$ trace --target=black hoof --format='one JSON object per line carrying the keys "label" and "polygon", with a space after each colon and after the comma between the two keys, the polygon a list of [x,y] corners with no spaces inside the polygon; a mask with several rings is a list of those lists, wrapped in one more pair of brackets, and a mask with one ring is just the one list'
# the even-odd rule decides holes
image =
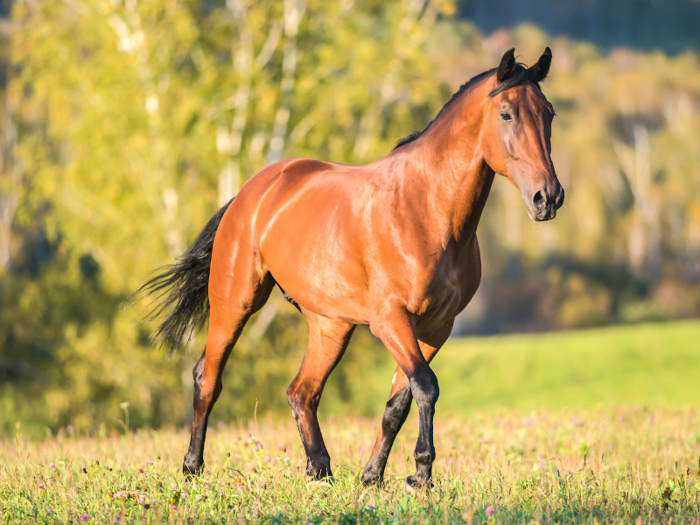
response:
{"label": "black hoof", "polygon": [[313,467],[308,465],[305,473],[309,476],[313,478],[318,481],[323,480],[327,478],[333,478],[333,475],[330,466]]}
{"label": "black hoof", "polygon": [[421,480],[414,476],[408,476],[405,481],[406,491],[412,494],[415,494],[419,492],[427,492],[432,491],[434,487],[433,483],[429,480]]}
{"label": "black hoof", "polygon": [[383,476],[374,472],[370,471],[364,471],[362,477],[362,481],[365,486],[381,486],[383,482]]}
{"label": "black hoof", "polygon": [[183,462],[183,466],[182,470],[184,475],[187,477],[197,476],[201,475],[204,469],[204,463],[202,462],[188,461],[186,457]]}

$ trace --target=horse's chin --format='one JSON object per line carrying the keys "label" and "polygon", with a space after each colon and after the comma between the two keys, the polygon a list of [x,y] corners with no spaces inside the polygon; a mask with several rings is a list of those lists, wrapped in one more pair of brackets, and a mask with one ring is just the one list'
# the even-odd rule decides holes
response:
{"label": "horse's chin", "polygon": [[557,208],[553,206],[547,208],[542,210],[538,210],[533,207],[527,207],[527,212],[531,220],[538,222],[544,222],[552,220],[556,218],[557,212]]}

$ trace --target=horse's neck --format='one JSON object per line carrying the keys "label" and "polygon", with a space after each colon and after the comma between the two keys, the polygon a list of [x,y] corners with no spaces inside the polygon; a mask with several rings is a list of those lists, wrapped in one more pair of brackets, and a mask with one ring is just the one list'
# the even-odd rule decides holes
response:
{"label": "horse's neck", "polygon": [[412,162],[424,174],[421,181],[432,203],[431,208],[436,212],[435,224],[439,224],[444,242],[456,241],[460,243],[469,243],[474,238],[478,224],[494,178],[494,173],[484,160],[481,138],[482,111],[477,107],[470,111],[464,111],[464,104],[472,103],[466,93],[440,119],[436,121],[414,145],[411,153],[418,162]]}

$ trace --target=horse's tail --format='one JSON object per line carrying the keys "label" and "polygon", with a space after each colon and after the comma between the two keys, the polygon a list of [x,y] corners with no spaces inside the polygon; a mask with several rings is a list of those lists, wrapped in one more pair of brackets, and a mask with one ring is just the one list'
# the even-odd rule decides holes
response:
{"label": "horse's tail", "polygon": [[232,199],[215,214],[196,238],[185,254],[178,258],[174,264],[162,267],[160,273],[146,283],[132,295],[157,295],[154,307],[146,314],[145,321],[154,320],[172,306],[170,312],[153,335],[156,342],[168,345],[170,355],[184,342],[188,342],[194,330],[202,327],[209,316],[208,285],[214,240],[217,230],[225,212],[234,200]]}

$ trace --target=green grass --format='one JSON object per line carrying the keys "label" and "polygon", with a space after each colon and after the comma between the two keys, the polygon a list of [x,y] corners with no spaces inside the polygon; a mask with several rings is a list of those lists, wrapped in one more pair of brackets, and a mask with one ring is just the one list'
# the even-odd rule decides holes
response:
{"label": "green grass", "polygon": [[[601,523],[696,522],[700,516],[700,482],[697,471],[700,411],[687,411],[631,409],[581,414],[511,413],[494,417],[475,414],[472,418],[440,418],[436,426],[435,490],[431,494],[408,495],[402,480],[413,471],[412,451],[417,433],[415,418],[409,420],[394,448],[384,488],[365,488],[358,480],[379,422],[357,418],[323,422],[336,476],[334,485],[310,483],[303,473],[304,462],[297,433],[290,420],[282,425],[268,421],[239,428],[215,428],[210,431],[205,458],[210,473],[188,483],[178,471],[188,437],[185,431],[144,432],[100,438],[57,436],[40,443],[27,443],[20,437],[0,449],[0,522],[82,523],[83,517],[91,523],[201,523],[467,523]],[[493,507],[493,516],[485,514],[488,507]],[[260,440],[263,449],[253,446]]]}
{"label": "green grass", "polygon": [[634,325],[556,333],[500,336],[481,338],[462,338],[450,340],[437,356],[433,367],[441,383],[440,411],[468,414],[475,410],[489,410],[507,408],[550,410],[607,408],[620,405],[637,406],[697,407],[700,400],[700,321]]}
{"label": "green grass", "polygon": [[[697,523],[700,519],[700,407],[700,321],[618,327],[562,333],[452,339],[433,362],[442,388],[436,416],[435,441],[438,457],[434,468],[435,488],[430,494],[408,495],[403,487],[404,476],[413,473],[412,451],[418,431],[415,410],[405,425],[390,459],[385,487],[365,488],[358,480],[379,426],[379,418],[353,418],[332,407],[326,407],[322,425],[337,477],[334,485],[309,483],[303,474],[304,460],[292,416],[238,426],[216,424],[210,431],[205,457],[209,471],[202,479],[186,482],[179,471],[188,436],[185,430],[142,431],[125,435],[77,436],[64,433],[41,441],[26,440],[19,431],[15,439],[0,443],[0,523],[83,523],[83,515],[92,523],[188,522],[247,523],[599,523]],[[363,375],[363,402],[382,407],[393,369],[386,361]]]}
{"label": "green grass", "polygon": [[[606,409],[618,406],[643,406],[689,408],[698,407],[700,402],[700,320],[632,325],[540,334],[518,334],[502,336],[451,338],[431,363],[440,383],[441,393],[437,408],[439,414],[469,416],[476,411],[497,411],[505,409],[560,411]],[[323,416],[348,412],[369,415],[380,415],[388,394],[395,365],[384,348],[379,348],[381,358],[369,367],[362,367],[362,361],[340,364],[349,368],[341,386],[350,392],[345,402],[340,402],[338,373],[330,378],[326,390],[332,392],[321,406]]]}

